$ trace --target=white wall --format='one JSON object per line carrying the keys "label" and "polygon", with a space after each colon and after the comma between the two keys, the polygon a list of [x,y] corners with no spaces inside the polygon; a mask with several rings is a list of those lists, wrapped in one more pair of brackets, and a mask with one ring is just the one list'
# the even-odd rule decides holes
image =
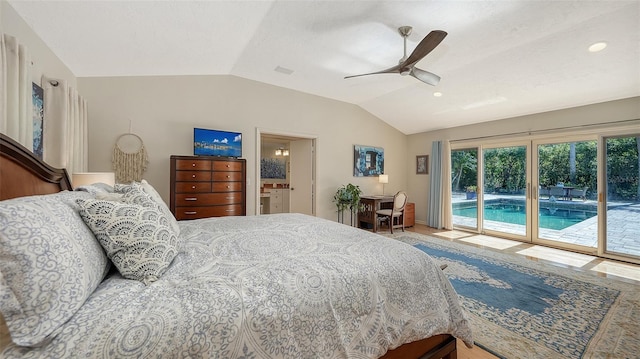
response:
{"label": "white wall", "polygon": [[384,188],[387,193],[406,188],[406,136],[357,106],[237,77],[226,76],[184,76],[78,78],[79,91],[89,103],[89,171],[107,171],[111,169],[111,152],[118,136],[130,130],[142,138],[149,154],[150,162],[144,177],[156,188],[167,202],[169,197],[169,158],[171,154],[192,155],[192,128],[198,127],[243,132],[243,157],[247,159],[247,212],[253,214],[255,209],[256,128],[277,132],[317,135],[317,216],[333,220],[337,217],[332,199],[337,188],[348,183],[359,185],[365,194],[379,194],[383,190],[376,177],[353,178],[353,144],[381,147],[385,149],[385,171],[390,177],[390,183]]}
{"label": "white wall", "polygon": [[[432,141],[441,140],[459,140],[489,136],[507,135],[516,133],[531,132],[590,125],[611,123],[630,120],[640,119],[640,96],[628,99],[619,100],[560,110],[470,125],[423,133],[408,136],[407,160],[410,164],[407,174],[407,189],[413,196],[413,200],[416,204],[416,222],[426,224],[427,210],[427,200],[430,175],[415,175],[415,155],[431,154]],[[635,132],[640,132],[640,124]],[[572,129],[566,132],[571,133]]]}

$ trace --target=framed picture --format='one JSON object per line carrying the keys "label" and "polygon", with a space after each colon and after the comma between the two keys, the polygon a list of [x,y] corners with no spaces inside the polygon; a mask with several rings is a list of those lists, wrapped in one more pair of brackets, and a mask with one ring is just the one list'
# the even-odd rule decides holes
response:
{"label": "framed picture", "polygon": [[44,109],[44,97],[43,90],[40,86],[35,83],[32,83],[32,90],[33,112],[33,152],[39,159],[43,159],[43,131]]}
{"label": "framed picture", "polygon": [[383,148],[368,146],[354,145],[354,176],[358,177],[369,176],[376,176],[384,173],[384,150]]}
{"label": "framed picture", "polygon": [[416,174],[428,174],[428,155],[419,155],[417,156],[416,157]]}

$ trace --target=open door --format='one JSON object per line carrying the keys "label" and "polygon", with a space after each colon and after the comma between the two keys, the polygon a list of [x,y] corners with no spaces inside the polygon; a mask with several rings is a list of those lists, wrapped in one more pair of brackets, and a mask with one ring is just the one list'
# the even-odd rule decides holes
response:
{"label": "open door", "polygon": [[313,174],[314,170],[313,155],[313,139],[300,139],[290,142],[290,212],[295,213],[301,213],[310,215],[314,215],[314,195],[314,189]]}

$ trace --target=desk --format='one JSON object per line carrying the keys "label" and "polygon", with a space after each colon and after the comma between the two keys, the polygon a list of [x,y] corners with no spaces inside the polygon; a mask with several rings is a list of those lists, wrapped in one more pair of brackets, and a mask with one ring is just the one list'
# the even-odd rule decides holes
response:
{"label": "desk", "polygon": [[382,208],[392,208],[394,196],[376,195],[372,196],[360,196],[360,202],[364,208],[358,213],[358,228],[373,228],[373,232],[377,232],[378,228],[378,223],[376,211]]}

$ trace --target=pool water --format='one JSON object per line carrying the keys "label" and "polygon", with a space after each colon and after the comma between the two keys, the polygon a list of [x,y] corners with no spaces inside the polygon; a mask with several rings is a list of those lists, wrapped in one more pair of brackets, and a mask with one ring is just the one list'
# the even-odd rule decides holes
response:
{"label": "pool water", "polygon": [[[591,211],[568,209],[554,209],[540,208],[539,213],[539,227],[549,229],[560,230],[581,222],[596,215],[596,211]],[[526,221],[525,207],[522,205],[502,203],[496,204],[487,204],[484,209],[484,218],[487,220],[516,224],[525,225]],[[475,206],[468,208],[453,208],[453,214],[471,218],[477,218],[477,211]]]}

